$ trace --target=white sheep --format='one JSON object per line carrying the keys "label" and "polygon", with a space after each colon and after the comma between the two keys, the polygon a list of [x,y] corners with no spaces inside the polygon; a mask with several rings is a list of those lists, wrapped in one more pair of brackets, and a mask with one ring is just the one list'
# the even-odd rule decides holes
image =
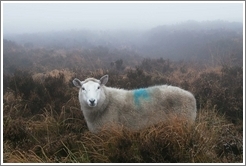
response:
{"label": "white sheep", "polygon": [[137,130],[165,120],[170,115],[176,114],[178,116],[184,116],[189,122],[194,122],[196,117],[196,101],[193,95],[189,92],[177,87],[165,85],[149,87],[144,89],[128,90],[106,87],[105,85],[108,81],[108,75],[105,75],[98,80],[94,78],[89,78],[83,81],[76,78],[72,81],[74,85],[79,88],[79,102],[88,127],[91,132],[96,132],[100,131],[100,128],[109,123],[116,123],[124,126],[130,129]]}

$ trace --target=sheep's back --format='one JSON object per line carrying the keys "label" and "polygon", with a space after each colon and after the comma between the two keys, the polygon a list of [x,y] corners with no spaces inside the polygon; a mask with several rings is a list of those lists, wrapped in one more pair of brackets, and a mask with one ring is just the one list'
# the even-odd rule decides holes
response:
{"label": "sheep's back", "polygon": [[119,118],[122,123],[127,126],[138,129],[144,126],[156,123],[160,121],[164,121],[170,115],[176,114],[180,116],[182,115],[192,121],[196,118],[196,104],[194,96],[189,92],[179,88],[171,86],[164,85],[162,86],[156,86],[143,89],[138,89],[129,91],[125,95],[124,100],[118,105],[117,109],[120,109],[119,114]]}
{"label": "sheep's back", "polygon": [[189,92],[177,87],[171,86],[164,85],[160,86],[155,86],[147,88],[133,90],[127,91],[128,90],[109,88],[110,94],[109,96],[110,98],[108,110],[108,114],[109,116],[118,114],[118,121],[127,127],[135,129],[139,129],[149,125],[157,123],[161,121],[165,121],[169,116],[175,114],[179,116],[183,115],[186,118],[191,121],[194,121],[196,116],[196,102],[194,96]]}

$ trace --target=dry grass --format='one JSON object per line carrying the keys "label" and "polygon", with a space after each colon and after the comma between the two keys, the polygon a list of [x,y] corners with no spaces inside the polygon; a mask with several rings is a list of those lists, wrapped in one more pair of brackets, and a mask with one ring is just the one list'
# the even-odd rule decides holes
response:
{"label": "dry grass", "polygon": [[110,126],[110,130],[105,129],[98,134],[89,133],[78,102],[77,93],[77,89],[72,87],[71,80],[67,83],[67,76],[61,73],[54,76],[49,76],[45,78],[44,82],[38,82],[34,80],[31,74],[23,71],[17,73],[12,77],[5,77],[7,87],[4,95],[3,116],[3,158],[5,163],[87,163],[91,162],[106,163],[146,163],[150,162],[165,163],[239,163],[243,162],[243,119],[242,115],[243,109],[242,104],[243,100],[242,91],[242,67],[218,67],[214,69],[197,70],[189,66],[171,63],[167,61],[150,61],[146,60],[143,65],[135,69],[130,69],[122,73],[112,70],[97,70],[93,72],[76,71],[76,77],[81,78],[92,76],[99,78],[106,73],[110,75],[109,86],[119,87],[127,89],[137,88],[166,83],[179,86],[194,93],[197,99],[198,111],[198,115],[195,124],[191,125],[182,119],[175,117],[170,118],[168,121],[155,125],[139,131],[130,131],[122,126],[114,125]]}
{"label": "dry grass", "polygon": [[59,70],[55,69],[53,70],[48,72],[42,73],[37,73],[32,75],[32,77],[35,81],[44,82],[46,78],[51,77],[56,77],[56,78],[60,76],[60,75],[64,75],[65,82],[68,83],[69,83],[69,82],[72,78],[73,76],[74,78],[75,73],[72,72],[66,69],[64,70]]}
{"label": "dry grass", "polygon": [[[139,131],[130,131],[122,126],[112,125],[108,131],[108,126],[98,134],[93,134],[86,130],[79,129],[72,131],[64,131],[69,129],[69,124],[61,123],[65,121],[73,120],[74,127],[82,124],[80,120],[72,119],[62,119],[56,118],[50,113],[45,112],[44,114],[34,117],[28,121],[14,122],[4,125],[5,138],[4,147],[4,162],[30,163],[45,163],[49,162],[70,163],[92,162],[101,163],[108,163],[112,162],[117,163],[135,163],[133,162],[142,163],[151,162],[164,163],[168,162],[191,163],[206,163],[229,162],[242,162],[242,136],[227,132],[234,127],[233,124],[229,123],[225,118],[218,114],[216,110],[204,109],[199,112],[196,122],[192,125],[183,120],[176,117],[171,118],[167,121]],[[6,135],[13,131],[8,128],[14,127],[15,123],[18,123],[19,129],[14,129],[16,135],[20,136],[17,131],[20,130],[26,134],[17,140],[18,144],[14,145],[11,139],[7,139]],[[225,142],[234,142],[234,149],[226,149]]]}
{"label": "dry grass", "polygon": [[[141,163],[152,162],[164,163],[168,162],[191,163],[200,163],[223,162],[224,158],[220,158],[217,152],[221,145],[221,131],[231,125],[222,117],[217,114],[215,110],[201,110],[198,116],[197,121],[194,125],[190,125],[185,121],[176,117],[172,118],[167,121],[140,131],[138,132],[133,132],[123,128],[122,126],[115,126],[110,129],[112,130],[104,130],[98,135],[88,133],[83,136],[83,140],[85,141],[85,146],[87,146],[91,161],[96,162],[143,162]],[[237,160],[235,157],[233,163]]]}

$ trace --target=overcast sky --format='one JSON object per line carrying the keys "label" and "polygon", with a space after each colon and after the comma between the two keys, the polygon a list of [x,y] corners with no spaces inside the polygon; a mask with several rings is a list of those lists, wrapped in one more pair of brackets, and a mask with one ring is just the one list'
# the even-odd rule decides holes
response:
{"label": "overcast sky", "polygon": [[31,2],[25,3],[14,3],[2,2],[3,22],[3,34],[12,33],[29,33],[51,31],[69,30],[73,29],[77,30],[84,29],[100,30],[121,29],[149,29],[159,25],[174,24],[189,20],[202,21],[218,20],[243,22],[243,3],[227,3],[229,2],[217,3],[206,2],[202,3],[197,2],[187,3],[165,3],[161,2],[157,3],[150,2],[146,3],[131,3],[127,2],[123,3],[118,3],[114,2],[106,3],[99,2],[95,3],[78,3],[80,2],[72,3],[66,3],[62,2],[56,3],[46,3],[48,2],[38,3]]}

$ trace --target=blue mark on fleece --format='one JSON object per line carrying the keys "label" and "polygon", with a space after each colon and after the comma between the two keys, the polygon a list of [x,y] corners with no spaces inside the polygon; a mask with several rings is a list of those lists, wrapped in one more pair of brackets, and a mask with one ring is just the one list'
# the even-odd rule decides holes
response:
{"label": "blue mark on fleece", "polygon": [[150,96],[147,90],[145,89],[137,89],[139,90],[135,90],[134,89],[133,94],[135,105],[140,106],[140,100],[149,100],[150,98]]}

